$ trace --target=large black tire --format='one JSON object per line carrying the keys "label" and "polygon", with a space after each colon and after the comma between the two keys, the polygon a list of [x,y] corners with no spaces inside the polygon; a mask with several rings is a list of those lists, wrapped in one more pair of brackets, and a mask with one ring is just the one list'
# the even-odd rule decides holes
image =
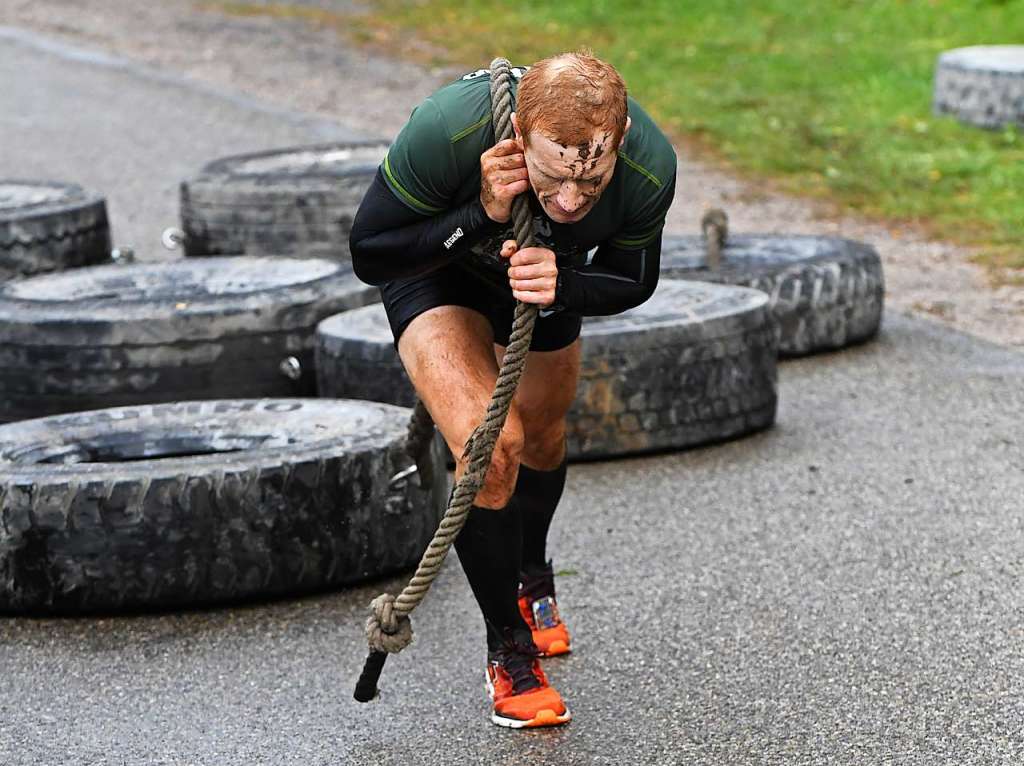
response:
{"label": "large black tire", "polygon": [[661,270],[662,278],[695,280],[751,287],[768,293],[770,309],[780,329],[780,355],[799,356],[827,350],[834,350],[875,337],[881,324],[884,301],[884,278],[881,260],[876,250],[867,244],[836,237],[776,235],[730,235],[722,252],[720,269],[708,269],[704,240],[697,236],[670,236],[664,238]]}
{"label": "large black tire", "polygon": [[951,50],[940,55],[936,68],[933,97],[933,109],[936,114],[952,114],[962,122],[986,128],[998,128],[1008,125],[1024,126],[1024,45],[1005,45],[1001,46],[975,46]]}
{"label": "large black tire", "polygon": [[181,183],[181,222],[185,237],[185,253],[190,256],[240,254],[317,256],[340,260],[350,260],[348,240],[354,215],[389,145],[381,140],[298,147],[223,158],[206,165],[198,175]]}
{"label": "large black tire", "polygon": [[335,315],[324,320],[317,326],[315,334],[315,364],[318,390],[322,396],[383,402],[410,408],[416,400],[415,391],[406,374],[393,343],[393,336],[382,304],[374,304]]}
{"label": "large black tire", "polygon": [[[288,259],[246,256],[231,258],[181,259],[173,262],[94,267],[0,284],[0,422],[103,407],[193,399],[315,395],[314,328],[322,318],[378,299],[378,291],[360,282],[345,265],[322,259]],[[281,362],[294,356],[302,367],[298,378],[285,377]]]}
{"label": "large black tire", "polygon": [[773,425],[777,408],[777,370],[778,330],[771,318],[764,293],[743,288],[664,279],[647,303],[617,316],[586,318],[583,328],[583,359],[577,396],[568,416],[568,450],[572,458],[595,458],[690,447],[735,438]]}
{"label": "large black tire", "polygon": [[[617,316],[587,318],[583,325],[581,378],[577,396],[568,416],[569,456],[573,459],[607,457],[698,445],[732,438],[772,425],[777,408],[777,330],[767,309],[767,296],[757,291],[736,287],[663,280],[654,296],[642,306]],[[326,320],[317,327],[317,367],[321,394],[409,404],[414,394],[394,347],[383,306],[374,304]]]}
{"label": "large black tire", "polygon": [[389,479],[410,464],[402,451],[410,410],[372,403],[316,399],[264,399],[187,402],[108,409],[38,419],[0,426],[0,611],[36,613],[82,613],[138,607],[193,605],[321,590],[395,572],[415,565],[436,527],[448,496],[440,441],[436,439],[431,457],[438,484],[422,491],[414,476],[389,486]]}
{"label": "large black tire", "polygon": [[111,240],[105,200],[72,184],[22,180],[0,180],[0,281],[20,277],[109,262],[111,250]]}

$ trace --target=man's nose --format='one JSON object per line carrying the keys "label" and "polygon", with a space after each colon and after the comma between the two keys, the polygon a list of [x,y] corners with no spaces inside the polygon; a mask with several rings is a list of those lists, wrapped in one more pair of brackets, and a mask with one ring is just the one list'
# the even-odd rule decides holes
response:
{"label": "man's nose", "polygon": [[568,212],[574,212],[582,206],[584,202],[584,197],[580,192],[579,188],[573,181],[568,181],[563,183],[560,187],[557,199],[558,205]]}

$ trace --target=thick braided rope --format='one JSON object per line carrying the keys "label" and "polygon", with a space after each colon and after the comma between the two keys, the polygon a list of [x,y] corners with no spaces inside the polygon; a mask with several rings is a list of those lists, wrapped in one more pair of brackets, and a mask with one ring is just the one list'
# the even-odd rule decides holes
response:
{"label": "thick braided rope", "polygon": [[[384,593],[371,602],[371,617],[367,619],[366,634],[371,650],[397,653],[410,643],[413,635],[409,615],[422,601],[439,572],[452,544],[463,526],[471,506],[483,485],[497,439],[503,426],[524,368],[538,311],[534,305],[517,303],[510,338],[484,420],[467,441],[464,452],[468,464],[464,474],[456,484],[445,515],[409,583],[397,597]],[[496,141],[513,137],[511,122],[511,68],[507,59],[497,58],[491,64],[491,89],[492,117]],[[422,456],[429,445],[433,431],[430,417],[422,403],[417,401],[409,433],[410,437],[407,449],[413,456]],[[520,195],[513,200],[512,213],[514,237],[520,249],[533,245],[532,217],[526,195]],[[422,444],[412,444],[413,438],[424,439]]]}

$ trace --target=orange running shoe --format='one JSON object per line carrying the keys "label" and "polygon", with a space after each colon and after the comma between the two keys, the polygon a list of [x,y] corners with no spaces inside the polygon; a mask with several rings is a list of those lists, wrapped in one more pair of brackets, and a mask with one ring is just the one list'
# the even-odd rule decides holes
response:
{"label": "orange running shoe", "polygon": [[497,725],[512,728],[531,728],[561,725],[571,720],[571,714],[557,691],[550,686],[535,653],[527,651],[519,651],[520,646],[505,646],[500,649],[489,653],[486,674],[486,683],[489,696],[493,703],[491,721]]}
{"label": "orange running shoe", "polygon": [[522,572],[520,578],[518,605],[522,617],[531,630],[533,640],[539,651],[541,657],[550,657],[570,653],[570,637],[566,626],[561,620],[555,597],[554,578],[550,560],[544,572],[533,574]]}

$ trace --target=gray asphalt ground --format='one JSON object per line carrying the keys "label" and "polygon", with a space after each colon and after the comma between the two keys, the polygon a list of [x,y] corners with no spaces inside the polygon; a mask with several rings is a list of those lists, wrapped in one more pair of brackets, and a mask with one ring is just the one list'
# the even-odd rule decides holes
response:
{"label": "gray asphalt ground", "polygon": [[[1024,756],[1022,543],[1024,355],[919,320],[893,315],[875,343],[781,365],[778,426],[752,438],[683,453],[573,466],[552,539],[560,590],[560,604],[574,636],[575,653],[545,665],[576,716],[566,728],[523,733],[490,725],[483,686],[483,630],[454,560],[414,619],[417,642],[385,667],[382,698],[364,706],[350,698],[365,651],[360,629],[370,597],[402,586],[399,579],[332,594],[224,609],[89,619],[3,619],[0,623],[0,764],[895,764],[1019,764]],[[156,233],[172,213],[178,178],[219,153],[323,138],[325,126],[112,63],[2,37],[0,41],[0,176],[71,178],[110,194],[117,232]]]}
{"label": "gray asphalt ground", "polygon": [[149,69],[97,52],[69,47],[17,29],[0,27],[0,178],[42,179],[75,182],[106,197],[115,246],[132,245],[141,261],[173,257],[159,244],[163,228],[178,225],[178,186],[182,179],[196,173],[206,162],[221,156],[297,144],[366,137],[339,124],[267,106],[245,97]]}

